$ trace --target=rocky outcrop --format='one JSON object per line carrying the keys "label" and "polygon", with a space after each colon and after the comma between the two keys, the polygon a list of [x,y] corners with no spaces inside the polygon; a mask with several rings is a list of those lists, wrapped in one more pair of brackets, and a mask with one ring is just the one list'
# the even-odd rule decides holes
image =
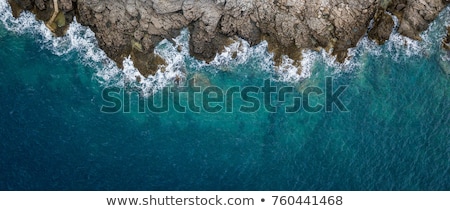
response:
{"label": "rocky outcrop", "polygon": [[448,51],[450,51],[450,27],[447,27],[447,35],[442,42],[442,45],[443,49],[444,49]]}
{"label": "rocky outcrop", "polygon": [[397,16],[400,20],[399,33],[405,36],[415,39],[419,40],[421,39],[419,35],[420,33],[428,28],[430,22],[434,20],[437,16],[440,11],[450,2],[449,0],[391,0],[389,5],[388,10]]}
{"label": "rocky outcrop", "polygon": [[447,36],[443,39],[442,43],[442,47],[445,55],[442,56],[443,60],[440,60],[440,65],[444,73],[450,75],[450,27],[447,27]]}
{"label": "rocky outcrop", "polygon": [[391,15],[387,14],[385,10],[378,10],[375,16],[374,21],[373,23],[375,27],[369,30],[368,34],[369,38],[375,41],[380,45],[385,43],[389,38],[392,32],[392,30],[395,24],[393,19]]}
{"label": "rocky outcrop", "polygon": [[[382,44],[391,34],[394,23],[388,12],[397,16],[400,22],[399,33],[412,38],[420,39],[419,35],[450,1],[444,0],[315,0],[308,1],[300,0],[119,0],[115,1],[99,0],[9,0],[16,15],[22,10],[30,10],[37,14],[38,18],[45,21],[56,22],[51,17],[55,10],[52,1],[58,1],[58,7],[65,18],[54,26],[57,35],[61,35],[74,16],[82,24],[90,27],[95,33],[101,48],[120,65],[125,57],[131,56],[137,68],[145,75],[154,74],[159,64],[164,64],[164,60],[153,53],[154,46],[163,39],[176,37],[182,28],[188,27],[191,33],[190,46],[190,53],[197,58],[208,61],[212,60],[235,36],[242,38],[254,45],[266,39],[269,44],[269,50],[275,54],[275,63],[281,63],[281,55],[287,55],[298,62],[301,58],[301,49],[331,48],[339,61],[344,61],[347,56],[347,49],[355,46],[360,39],[368,32],[371,38]],[[372,20],[374,27],[367,31]]]}
{"label": "rocky outcrop", "polygon": [[8,0],[12,8],[14,17],[18,17],[23,10],[29,10],[36,14],[36,16],[38,19],[46,21],[47,27],[58,36],[63,36],[69,25],[73,20],[76,14],[76,4],[70,0],[60,0],[56,1],[48,0]]}

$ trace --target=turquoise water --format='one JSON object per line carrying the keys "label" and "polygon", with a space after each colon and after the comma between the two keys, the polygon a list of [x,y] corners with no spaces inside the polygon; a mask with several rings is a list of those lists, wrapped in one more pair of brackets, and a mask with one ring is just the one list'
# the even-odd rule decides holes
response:
{"label": "turquoise water", "polygon": [[[78,39],[67,42],[48,37],[39,23],[27,18],[31,26],[13,30],[11,20],[4,15],[0,27],[0,137],[0,190],[450,190],[450,78],[445,68],[450,63],[439,44],[450,16],[447,9],[424,35],[426,41],[419,43],[392,34],[393,41],[379,47],[365,39],[352,51],[353,57],[347,64],[339,65],[324,53],[305,52],[310,60],[304,62],[311,72],[300,77],[287,73],[274,73],[272,65],[267,65],[268,54],[263,45],[248,49],[235,61],[224,59],[214,65],[204,65],[189,57],[173,53],[173,46],[163,43],[159,48],[162,54],[174,59],[174,71],[181,67],[186,78],[201,78],[203,83],[223,88],[247,85],[262,86],[264,79],[272,78],[276,86],[294,86],[299,92],[310,86],[325,88],[325,77],[332,76],[335,84],[349,86],[340,98],[350,111],[309,113],[304,111],[289,114],[282,111],[271,113],[261,110],[255,113],[179,113],[172,111],[163,114],[141,113],[134,109],[129,113],[104,114],[100,111],[105,102],[100,94],[106,86],[123,87],[123,78],[130,77],[116,72],[103,57],[97,58],[81,46],[95,48],[95,43],[89,37],[89,33],[78,28]],[[155,87],[170,84],[170,80],[155,80]],[[134,90],[142,85],[131,83]],[[180,42],[188,38],[186,34],[180,37]],[[8,9],[0,6],[2,13]],[[315,102],[322,102],[318,96]]]}

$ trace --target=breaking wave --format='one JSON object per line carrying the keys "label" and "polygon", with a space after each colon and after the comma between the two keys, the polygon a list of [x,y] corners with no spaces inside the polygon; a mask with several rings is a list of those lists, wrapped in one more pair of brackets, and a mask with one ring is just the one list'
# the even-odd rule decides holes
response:
{"label": "breaking wave", "polygon": [[[398,27],[398,20],[394,15],[395,26],[389,40],[381,47],[366,36],[361,39],[356,47],[348,50],[348,59],[343,63],[337,62],[335,57],[323,49],[319,51],[303,50],[303,58],[301,62],[301,71],[294,65],[294,61],[286,56],[282,56],[283,62],[279,67],[274,66],[273,54],[268,52],[268,43],[264,41],[255,46],[251,46],[247,41],[240,39],[225,47],[223,52],[217,54],[213,61],[209,63],[193,59],[189,54],[189,31],[184,28],[179,36],[173,39],[174,43],[164,40],[156,46],[155,53],[165,59],[167,65],[160,66],[155,76],[144,77],[134,66],[130,58],[124,58],[123,69],[118,68],[112,60],[108,58],[105,52],[99,48],[94,33],[88,28],[81,25],[75,20],[70,26],[65,37],[54,37],[42,21],[37,21],[32,13],[26,11],[16,20],[12,15],[11,9],[6,0],[0,0],[0,20],[7,30],[20,34],[33,34],[42,47],[49,50],[59,56],[71,56],[75,52],[79,60],[84,64],[94,69],[93,78],[97,79],[104,86],[130,87],[149,94],[153,93],[173,83],[177,80],[185,80],[189,71],[195,71],[205,67],[210,67],[211,71],[219,72],[220,70],[235,71],[239,65],[246,64],[251,60],[258,60],[256,69],[267,73],[276,81],[292,83],[301,81],[310,77],[318,64],[324,64],[325,70],[333,74],[357,71],[362,69],[364,62],[363,57],[369,55],[377,57],[391,57],[396,63],[415,56],[426,57],[433,53],[433,49],[439,49],[440,41],[445,35],[445,27],[450,24],[449,7],[444,10],[437,19],[430,25],[429,29],[421,34],[423,41],[416,41],[400,35],[397,31]],[[446,61],[450,60],[448,53],[442,53],[441,58]]]}

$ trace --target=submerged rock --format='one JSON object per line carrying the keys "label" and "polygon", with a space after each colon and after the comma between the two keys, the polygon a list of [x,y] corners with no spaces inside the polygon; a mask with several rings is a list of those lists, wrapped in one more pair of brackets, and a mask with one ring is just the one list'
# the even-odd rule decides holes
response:
{"label": "submerged rock", "polygon": [[63,12],[59,12],[54,21],[56,23],[57,27],[62,27],[66,26],[66,22],[64,13]]}

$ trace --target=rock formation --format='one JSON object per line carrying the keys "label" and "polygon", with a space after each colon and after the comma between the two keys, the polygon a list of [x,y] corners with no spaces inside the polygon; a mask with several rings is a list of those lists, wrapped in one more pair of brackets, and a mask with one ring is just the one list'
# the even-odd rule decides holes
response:
{"label": "rock formation", "polygon": [[444,59],[440,61],[440,65],[442,69],[446,74],[450,75],[450,61],[449,63],[450,57],[450,27],[447,27],[447,36],[443,39],[442,43],[442,47],[445,55],[442,58]]}
{"label": "rock formation", "polygon": [[[164,64],[164,60],[153,53],[155,45],[163,39],[176,37],[182,29],[188,27],[191,33],[190,46],[191,55],[206,61],[212,60],[232,38],[239,37],[254,45],[265,39],[269,42],[269,50],[274,53],[275,62],[279,63],[283,54],[297,61],[301,60],[301,49],[333,48],[333,54],[337,56],[338,61],[344,61],[347,56],[347,49],[353,47],[368,31],[369,37],[381,44],[388,39],[394,25],[392,18],[387,12],[397,16],[400,22],[399,32],[403,35],[420,40],[419,33],[427,28],[429,24],[450,1],[446,0],[298,0],[118,0],[114,1],[100,0],[9,0],[16,16],[23,10],[29,10],[35,13],[38,19],[45,20],[58,37],[63,34],[69,23],[76,16],[78,22],[91,28],[95,33],[101,48],[120,66],[124,58],[130,56],[141,73],[145,75],[154,74],[158,65]],[[55,14],[55,4],[60,10],[55,18],[51,17]],[[372,20],[374,25],[367,31]]]}
{"label": "rock formation", "polygon": [[450,51],[450,27],[447,27],[447,35],[442,42],[442,46],[445,50]]}

